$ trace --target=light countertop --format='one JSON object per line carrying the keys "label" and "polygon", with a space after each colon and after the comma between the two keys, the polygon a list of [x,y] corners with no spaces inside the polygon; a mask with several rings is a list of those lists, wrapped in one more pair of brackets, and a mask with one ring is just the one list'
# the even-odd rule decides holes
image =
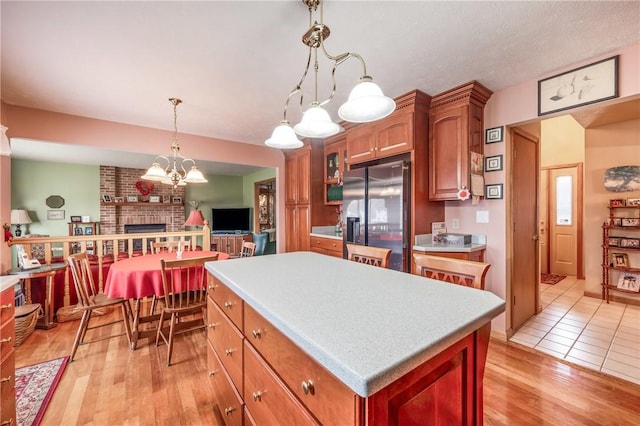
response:
{"label": "light countertop", "polygon": [[206,268],[287,336],[356,393],[363,397],[369,396],[391,383],[504,311],[504,301],[490,292],[459,286],[389,269],[384,269],[310,252],[288,253],[237,259],[232,262],[207,262]]}
{"label": "light countertop", "polygon": [[433,244],[431,234],[424,234],[422,235],[416,235],[413,250],[427,252],[465,252],[467,253],[486,249],[486,236],[482,235],[472,235],[471,244],[459,245]]}
{"label": "light countertop", "polygon": [[19,282],[20,278],[18,276],[6,275],[2,275],[4,276],[0,276],[0,292],[1,292],[13,286]]}
{"label": "light countertop", "polygon": [[310,236],[340,240],[344,239],[343,238],[342,234],[337,234],[335,230],[337,228],[334,226],[314,226],[311,231]]}

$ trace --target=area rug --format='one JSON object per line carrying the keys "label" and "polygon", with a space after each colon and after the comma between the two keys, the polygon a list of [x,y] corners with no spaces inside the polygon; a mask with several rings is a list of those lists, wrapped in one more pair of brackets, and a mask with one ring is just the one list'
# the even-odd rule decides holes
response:
{"label": "area rug", "polygon": [[40,423],[69,359],[68,356],[16,369],[15,374],[16,408],[16,414],[17,426],[36,426]]}
{"label": "area rug", "polygon": [[554,285],[555,284],[559,282],[563,279],[567,277],[563,275],[551,274],[543,274],[545,273],[541,274],[540,282],[544,284]]}

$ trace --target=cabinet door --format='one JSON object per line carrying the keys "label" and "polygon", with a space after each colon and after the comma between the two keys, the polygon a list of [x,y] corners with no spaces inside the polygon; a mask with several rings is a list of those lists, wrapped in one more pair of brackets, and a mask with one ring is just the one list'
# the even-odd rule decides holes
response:
{"label": "cabinet door", "polygon": [[354,164],[370,160],[375,158],[375,126],[369,125],[364,125],[360,127],[349,131],[347,137],[347,152],[349,164]]}
{"label": "cabinet door", "polygon": [[299,251],[310,251],[310,225],[311,221],[310,212],[310,205],[306,205],[301,205],[285,206],[285,225],[287,230],[286,237],[286,252]]}
{"label": "cabinet door", "polygon": [[430,200],[456,200],[458,190],[463,184],[469,189],[469,165],[467,135],[467,106],[461,106],[441,111],[436,111],[430,115],[431,129],[429,136],[429,156],[430,168],[429,195]]}
{"label": "cabinet door", "polygon": [[309,147],[304,147],[285,157],[285,186],[286,204],[306,203],[310,202],[310,183],[311,175],[310,171],[311,153]]}
{"label": "cabinet door", "polygon": [[298,166],[299,164],[296,156],[286,156],[285,159],[285,204],[295,204],[297,201],[297,193],[298,191],[297,186],[298,182],[297,177],[299,175]]}
{"label": "cabinet door", "polygon": [[398,115],[393,115],[382,121],[376,125],[377,137],[377,141],[375,151],[376,157],[386,157],[410,151],[414,148],[413,127],[413,113],[405,113]]}

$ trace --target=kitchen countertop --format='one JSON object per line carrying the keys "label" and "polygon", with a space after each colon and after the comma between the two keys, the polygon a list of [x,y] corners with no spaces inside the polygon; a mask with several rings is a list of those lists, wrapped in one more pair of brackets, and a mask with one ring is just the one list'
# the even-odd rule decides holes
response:
{"label": "kitchen countertop", "polygon": [[460,286],[388,269],[379,268],[311,252],[288,253],[239,259],[232,262],[208,262],[205,267],[301,348],[360,396],[367,397],[388,385],[504,311],[504,301],[491,292]]}
{"label": "kitchen countertop", "polygon": [[7,289],[16,284],[21,280],[18,276],[4,275],[0,277],[0,292],[1,292]]}
{"label": "kitchen countertop", "polygon": [[472,244],[458,245],[434,244],[432,241],[431,234],[424,234],[422,235],[416,235],[415,240],[415,245],[413,246],[413,250],[427,252],[465,252],[467,253],[486,249],[486,236],[482,235],[472,235]]}
{"label": "kitchen countertop", "polygon": [[314,226],[311,231],[310,236],[340,240],[344,239],[343,238],[342,234],[338,235],[335,231],[336,227],[334,226]]}

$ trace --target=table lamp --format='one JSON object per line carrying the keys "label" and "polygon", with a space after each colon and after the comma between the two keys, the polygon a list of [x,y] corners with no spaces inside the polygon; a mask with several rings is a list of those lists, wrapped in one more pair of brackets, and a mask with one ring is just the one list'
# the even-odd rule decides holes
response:
{"label": "table lamp", "polygon": [[11,212],[11,223],[16,225],[15,236],[19,238],[22,234],[21,225],[25,225],[33,223],[29,216],[27,211],[23,209],[13,209]]}
{"label": "table lamp", "polygon": [[205,220],[201,211],[199,210],[192,210],[188,218],[184,224],[186,226],[203,226],[204,224],[204,220]]}

